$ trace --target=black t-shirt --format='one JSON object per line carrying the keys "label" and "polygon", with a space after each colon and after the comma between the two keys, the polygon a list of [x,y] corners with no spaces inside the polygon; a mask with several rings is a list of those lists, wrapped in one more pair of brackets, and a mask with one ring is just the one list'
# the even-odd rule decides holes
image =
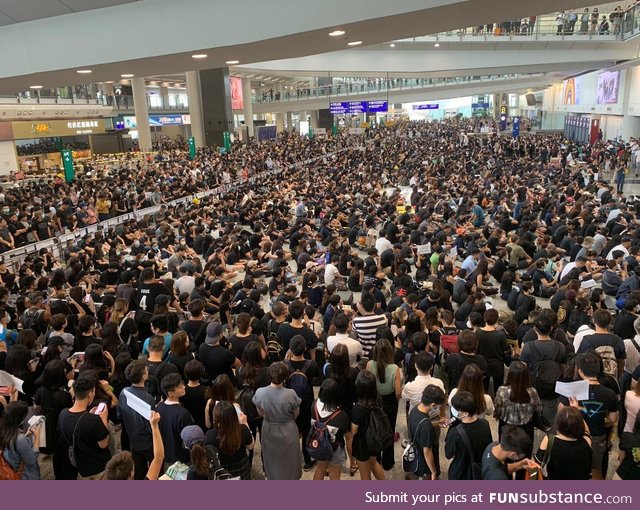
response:
{"label": "black t-shirt", "polygon": [[173,404],[169,405],[164,402],[162,402],[156,406],[156,411],[161,415],[159,426],[164,445],[165,455],[164,462],[171,464],[177,461],[189,464],[190,456],[189,452],[183,445],[180,434],[183,429],[187,426],[195,424],[194,420],[189,411],[179,404]]}
{"label": "black t-shirt", "polygon": [[424,455],[424,448],[431,448],[433,452],[436,467],[439,468],[438,436],[432,424],[428,414],[421,412],[417,406],[410,411],[408,427],[410,434],[413,438],[418,456],[418,468],[415,474],[419,476],[425,476],[431,474]]}
{"label": "black t-shirt", "polygon": [[455,353],[448,356],[445,361],[444,367],[449,376],[449,385],[450,389],[457,387],[462,373],[467,365],[476,364],[481,370],[483,374],[486,373],[488,368],[486,359],[481,355],[476,354],[472,355],[463,353]]}
{"label": "black t-shirt", "polygon": [[486,359],[488,367],[487,370],[487,375],[493,377],[502,375],[504,372],[504,366],[505,354],[510,348],[504,332],[496,330],[494,331],[486,331],[479,329],[475,331],[478,341],[477,354],[481,355]]}
{"label": "black t-shirt", "polygon": [[626,352],[622,339],[616,335],[607,333],[595,333],[595,334],[584,336],[579,348],[577,354],[588,352],[595,352],[596,348],[603,346],[610,346],[614,348],[615,355],[618,360],[626,359]]}
{"label": "black t-shirt", "polygon": [[[615,393],[611,389],[607,388],[600,384],[591,384],[589,388],[589,399],[580,401],[579,403],[583,413],[586,422],[593,437],[601,437],[606,435],[605,420],[609,413],[618,411],[618,400]],[[559,401],[565,406],[569,406],[569,402],[567,397],[561,396]]]}
{"label": "black t-shirt", "polygon": [[447,458],[453,459],[449,468],[448,475],[449,480],[473,480],[473,472],[468,451],[458,430],[462,427],[468,436],[471,447],[474,462],[478,463],[482,463],[482,456],[485,449],[492,441],[492,435],[489,423],[484,419],[478,419],[471,423],[461,423],[454,427],[450,428],[446,437],[445,446],[445,454]]}
{"label": "black t-shirt", "polygon": [[622,462],[616,472],[623,480],[640,480],[640,434],[634,434],[626,432],[628,433],[623,433],[619,445],[620,450],[624,452],[625,456]]}
{"label": "black t-shirt", "polygon": [[381,268],[392,267],[395,260],[395,255],[392,249],[388,249],[384,251],[383,251],[380,256],[380,264]]}
{"label": "black t-shirt", "polygon": [[199,351],[199,357],[204,366],[210,381],[213,381],[219,375],[226,374],[234,384],[236,380],[233,372],[232,367],[235,362],[236,358],[231,351],[221,346],[210,346],[206,344],[201,344]]}
{"label": "black t-shirt", "polygon": [[[591,476],[592,452],[591,448],[587,442],[583,439],[572,441],[567,441],[555,436],[547,466],[548,474],[550,480],[588,480]],[[545,450],[539,449],[536,455],[536,458],[541,464],[544,459],[545,454]]]}
{"label": "black t-shirt", "polygon": [[294,327],[288,323],[284,323],[278,329],[278,336],[281,340],[284,352],[288,351],[290,340],[296,335],[302,335],[305,339],[308,350],[315,349],[318,342],[318,338],[312,330],[304,326],[299,328]]}
{"label": "black t-shirt", "polygon": [[73,413],[68,409],[63,409],[58,419],[58,425],[59,439],[64,447],[64,451],[73,444],[73,440],[75,436],[75,456],[77,469],[81,476],[90,476],[95,475],[103,471],[111,456],[109,448],[102,448],[97,444],[109,436],[109,431],[102,421],[100,416],[86,412]]}
{"label": "black t-shirt", "polygon": [[189,353],[183,355],[177,356],[170,353],[167,358],[167,362],[173,365],[177,368],[179,374],[185,379],[184,372],[184,368],[187,363],[195,359],[193,354]]}
{"label": "black t-shirt", "polygon": [[252,443],[253,439],[249,428],[245,426],[241,426],[241,443],[240,447],[237,451],[230,454],[220,451],[219,439],[217,429],[213,428],[206,433],[203,443],[206,445],[210,445],[218,450],[218,456],[222,467],[227,467],[239,464],[247,457],[246,447]]}
{"label": "black t-shirt", "polygon": [[206,336],[206,328],[207,322],[203,320],[188,320],[181,325],[181,329],[186,332],[189,337],[190,341],[194,343],[198,346],[203,343]]}
{"label": "black t-shirt", "polygon": [[151,283],[140,283],[137,290],[138,308],[152,314],[155,307],[155,303],[158,296],[163,295],[173,296],[171,291],[162,283],[155,282]]}
{"label": "black t-shirt", "polygon": [[179,400],[183,406],[191,415],[194,418],[195,424],[201,427],[203,431],[206,430],[205,419],[205,410],[207,399],[205,394],[206,392],[206,387],[200,384],[198,386],[192,387],[188,385],[185,388],[185,395]]}
{"label": "black t-shirt", "polygon": [[241,360],[245,349],[247,345],[251,342],[257,342],[260,340],[256,334],[251,334],[245,337],[239,337],[235,335],[228,338],[228,340],[231,346],[231,350],[234,355],[237,359]]}
{"label": "black t-shirt", "polygon": [[493,447],[497,445],[497,442],[492,442],[485,449],[482,458],[482,476],[483,480],[510,480],[511,477],[505,464],[494,456],[492,452]]}

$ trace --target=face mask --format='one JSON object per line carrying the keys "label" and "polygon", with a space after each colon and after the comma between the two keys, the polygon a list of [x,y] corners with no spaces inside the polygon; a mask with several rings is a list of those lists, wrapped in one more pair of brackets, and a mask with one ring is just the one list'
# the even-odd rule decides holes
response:
{"label": "face mask", "polygon": [[138,241],[136,241],[133,243],[134,247],[138,247],[140,246],[140,242]]}
{"label": "face mask", "polygon": [[440,410],[440,405],[433,405],[432,410],[435,412],[439,412]]}

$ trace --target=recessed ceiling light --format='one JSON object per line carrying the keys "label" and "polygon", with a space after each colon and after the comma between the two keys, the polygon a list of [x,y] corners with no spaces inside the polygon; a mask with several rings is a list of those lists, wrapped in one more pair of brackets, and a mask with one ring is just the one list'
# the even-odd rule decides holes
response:
{"label": "recessed ceiling light", "polygon": [[76,72],[80,74],[88,74],[92,73],[92,70],[88,69],[80,69],[76,71]]}
{"label": "recessed ceiling light", "polygon": [[346,33],[344,30],[336,30],[329,33],[330,36],[335,37],[343,35]]}
{"label": "recessed ceiling light", "polygon": [[121,74],[121,77],[124,78],[130,78],[134,77],[134,74]]}
{"label": "recessed ceiling light", "polygon": [[237,60],[228,60],[230,61],[226,61],[227,66],[228,65],[232,65],[239,64],[239,61]]}
{"label": "recessed ceiling light", "polygon": [[207,58],[208,55],[206,54],[194,54],[193,53],[192,58],[197,59],[202,59]]}
{"label": "recessed ceiling light", "polygon": [[440,45],[439,43],[435,43],[434,46],[435,47],[437,48],[441,46]]}
{"label": "recessed ceiling light", "polygon": [[395,46],[394,42],[393,44],[392,42],[389,46],[392,48],[396,47]]}
{"label": "recessed ceiling light", "polygon": [[41,89],[44,87],[41,85],[32,85],[28,88],[33,89]]}
{"label": "recessed ceiling light", "polygon": [[356,46],[362,44],[362,41],[353,41],[348,43],[349,46]]}

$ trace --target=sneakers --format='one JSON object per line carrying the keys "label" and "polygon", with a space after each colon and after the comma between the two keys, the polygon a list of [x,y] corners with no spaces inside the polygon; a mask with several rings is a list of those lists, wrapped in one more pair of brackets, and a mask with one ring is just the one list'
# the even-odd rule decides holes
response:
{"label": "sneakers", "polygon": [[303,468],[305,472],[309,471],[313,469],[317,463],[317,461],[315,460],[310,461],[312,462],[306,463],[304,464]]}

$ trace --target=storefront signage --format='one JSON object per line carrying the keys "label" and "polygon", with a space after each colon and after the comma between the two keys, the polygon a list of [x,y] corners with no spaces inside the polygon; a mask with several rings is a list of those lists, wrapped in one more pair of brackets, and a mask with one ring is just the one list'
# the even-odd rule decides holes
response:
{"label": "storefront signage", "polygon": [[[151,115],[149,118],[149,125],[155,127],[173,125],[191,125],[190,115]],[[135,116],[123,116],[124,128],[131,129],[137,129],[137,121]]]}
{"label": "storefront signage", "polygon": [[104,119],[84,119],[82,120],[64,120],[42,121],[20,121],[12,122],[13,138],[17,140],[24,139],[58,137],[105,133],[105,123]]}
{"label": "storefront signage", "polygon": [[486,109],[490,107],[490,106],[489,102],[475,102],[477,103],[472,103],[472,108],[477,109]]}
{"label": "storefront signage", "polygon": [[439,104],[419,104],[417,105],[413,105],[412,109],[415,110],[426,110],[439,109]]}

